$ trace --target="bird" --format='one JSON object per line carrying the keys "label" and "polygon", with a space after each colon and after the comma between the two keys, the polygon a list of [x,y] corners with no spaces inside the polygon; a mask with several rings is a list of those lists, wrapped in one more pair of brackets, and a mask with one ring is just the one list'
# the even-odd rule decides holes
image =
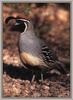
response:
{"label": "bird", "polygon": [[[32,22],[24,18],[10,16],[6,18],[5,22],[8,26],[9,24],[10,29],[9,30],[13,32],[18,32],[19,34],[19,38],[18,45],[20,58],[24,66],[25,66],[29,69],[35,72],[37,72],[37,70],[40,70],[41,76],[41,80],[43,80],[43,75],[44,73],[53,69],[56,67],[58,68],[56,69],[63,69],[66,73],[65,67],[63,63],[59,61],[58,57],[55,52],[51,49],[49,47],[45,41],[36,36]],[[35,74],[32,79],[33,81],[35,77]]]}

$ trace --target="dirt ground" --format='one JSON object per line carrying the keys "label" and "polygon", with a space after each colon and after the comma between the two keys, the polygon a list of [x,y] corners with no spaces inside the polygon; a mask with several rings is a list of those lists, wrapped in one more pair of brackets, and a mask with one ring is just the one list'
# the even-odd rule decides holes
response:
{"label": "dirt ground", "polygon": [[[70,85],[70,5],[65,3],[66,4],[37,4],[31,3],[33,4],[29,4],[23,3],[25,4],[10,3],[6,3],[8,4],[3,4],[3,83],[2,88],[3,86],[3,91],[2,93],[3,97],[29,97],[33,98],[46,97],[65,97],[69,98],[71,96]],[[36,34],[40,37],[44,39],[48,44],[56,53],[60,61],[62,61],[65,65],[66,71],[67,69],[67,74],[62,73],[61,75],[51,74],[46,74],[44,75],[44,79],[42,83],[40,81],[40,74],[35,80],[32,84],[31,80],[33,75],[31,71],[24,68],[23,69],[23,65],[21,63],[20,56],[19,58],[18,45],[17,47],[18,42],[19,34],[14,34],[8,31],[4,21],[5,21],[6,17],[8,17],[9,16],[19,16],[30,20],[31,19],[32,19]]]}

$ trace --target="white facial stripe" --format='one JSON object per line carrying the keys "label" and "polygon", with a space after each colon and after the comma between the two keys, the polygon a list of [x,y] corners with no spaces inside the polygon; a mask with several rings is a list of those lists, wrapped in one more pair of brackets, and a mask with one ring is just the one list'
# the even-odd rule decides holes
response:
{"label": "white facial stripe", "polygon": [[19,20],[28,22],[29,24],[30,22],[30,21],[23,19],[19,19]]}
{"label": "white facial stripe", "polygon": [[25,26],[25,30],[24,31],[28,30],[27,29],[27,25],[24,21]]}

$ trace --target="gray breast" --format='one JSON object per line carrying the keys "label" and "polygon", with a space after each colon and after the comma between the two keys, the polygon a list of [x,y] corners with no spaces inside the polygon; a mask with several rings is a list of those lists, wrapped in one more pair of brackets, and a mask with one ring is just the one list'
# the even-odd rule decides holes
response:
{"label": "gray breast", "polygon": [[26,52],[30,53],[34,56],[40,56],[41,52],[41,47],[39,43],[40,43],[38,38],[33,34],[26,33],[22,32],[24,33],[21,33],[19,43],[20,52]]}

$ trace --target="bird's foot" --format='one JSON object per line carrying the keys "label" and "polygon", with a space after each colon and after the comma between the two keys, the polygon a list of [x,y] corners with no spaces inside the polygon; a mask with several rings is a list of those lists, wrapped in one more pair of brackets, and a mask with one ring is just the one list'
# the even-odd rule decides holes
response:
{"label": "bird's foot", "polygon": [[31,82],[32,83],[33,83],[35,79],[35,75],[33,75]]}

